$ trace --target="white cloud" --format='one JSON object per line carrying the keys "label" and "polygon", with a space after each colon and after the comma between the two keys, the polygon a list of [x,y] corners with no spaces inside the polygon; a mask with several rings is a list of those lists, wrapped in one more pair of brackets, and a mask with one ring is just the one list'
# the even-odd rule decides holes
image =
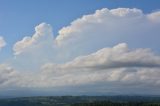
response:
{"label": "white cloud", "polygon": [[39,48],[39,46],[45,45],[49,46],[47,44],[52,45],[53,41],[53,35],[52,28],[49,24],[43,23],[41,23],[41,24],[35,27],[35,34],[31,37],[29,36],[25,37],[20,41],[19,41],[14,45],[13,49],[15,53],[15,55],[21,54],[21,53],[26,51],[30,49],[34,49]]}
{"label": "white cloud", "polygon": [[124,8],[117,8],[119,9],[114,9],[110,10],[110,13],[114,15],[120,17],[118,16],[123,17],[137,17],[138,15],[138,17],[144,14],[143,13],[140,9],[132,8],[134,9]]}
{"label": "white cloud", "polygon": [[[157,77],[159,74],[158,70],[160,69],[160,56],[153,54],[154,53],[147,49],[140,49],[130,50],[125,43],[124,43],[116,45],[112,48],[105,48],[98,51],[92,54],[86,56],[82,56],[78,57],[72,61],[68,62],[64,64],[47,64],[43,66],[43,72],[42,70],[43,75],[47,75],[49,77],[45,77],[48,78],[52,77],[52,78],[57,80],[57,84],[67,85],[88,84],[93,83],[98,82],[108,83],[116,81],[122,84],[132,84],[137,83],[141,84],[143,82],[144,85],[148,84],[149,82],[153,82],[149,84],[160,86],[157,82],[159,82],[160,79]],[[154,79],[154,77],[155,73],[157,73],[157,74]],[[150,74],[152,71],[154,74]],[[54,84],[54,79],[53,82]],[[124,86],[119,86],[122,87]]]}
{"label": "white cloud", "polygon": [[[131,93],[137,93],[141,91],[141,89],[148,89],[148,91],[144,91],[140,93],[146,93],[155,89],[158,90],[155,93],[159,92],[160,82],[160,77],[159,79],[160,71],[159,73],[160,67],[160,56],[154,54],[151,50],[147,49],[129,49],[126,43],[122,43],[110,48],[104,48],[96,52],[89,55],[83,56],[78,57],[71,61],[63,64],[56,64],[50,63],[46,64],[42,67],[41,71],[37,72],[26,73],[17,71],[5,65],[0,65],[0,74],[1,72],[0,83],[1,81],[0,87],[4,87],[10,86],[8,87],[23,88],[21,89],[27,88],[31,89],[36,88],[42,89],[43,88],[50,88],[55,89],[57,88],[64,89],[67,87],[81,87],[79,88],[75,88],[77,92],[79,92],[86,89],[82,87],[87,87],[88,91],[83,91],[87,93],[90,91],[94,92],[95,88],[97,92],[101,92],[105,93],[110,92],[116,92],[123,89],[122,93],[126,94]],[[14,83],[14,85],[11,84]]]}
{"label": "white cloud", "polygon": [[[15,86],[18,88],[49,88],[53,89],[58,87],[59,88],[64,89],[68,87],[75,87],[75,91],[82,91],[86,92],[95,91],[104,93],[111,92],[116,92],[120,91],[125,94],[126,93],[146,93],[150,92],[151,94],[159,92],[160,82],[160,78],[158,77],[160,74],[160,56],[155,54],[151,49],[158,50],[157,46],[159,43],[160,28],[159,17],[159,12],[156,12],[148,14],[144,14],[140,9],[136,9],[120,8],[111,10],[104,8],[105,9],[98,10],[93,14],[85,15],[81,18],[75,20],[70,25],[63,28],[59,31],[59,35],[54,39],[51,26],[49,24],[43,23],[35,27],[35,35],[25,37],[20,41],[15,44],[13,48],[16,59],[13,59],[11,63],[17,76],[18,80],[15,81],[14,76],[13,74],[12,80],[7,79],[0,79],[4,82],[9,81],[14,81]],[[24,72],[28,67],[33,71],[35,66],[37,70],[41,71],[28,72]],[[129,49],[127,44],[128,44],[133,48],[140,48],[138,49]],[[18,68],[22,72],[16,71]],[[126,43],[120,43],[125,41]],[[12,83],[8,83],[9,86]],[[112,48],[107,48],[112,46]],[[119,44],[115,46],[115,44]]]}
{"label": "white cloud", "polygon": [[[107,8],[103,8],[105,9],[97,10],[94,14],[88,15],[84,15],[83,17],[76,20],[71,23],[71,25],[63,28],[59,31],[59,34],[56,39],[57,43],[60,44],[66,42],[70,39],[75,39],[72,37],[79,38],[76,36],[86,37],[84,36],[93,37],[97,36],[104,37],[109,37],[112,36],[107,34],[109,34],[116,30],[117,31],[114,36],[118,36],[117,35],[119,31],[123,31],[123,27],[122,26],[129,24],[131,28],[134,27],[135,27],[134,23],[138,22],[136,21],[142,21],[140,20],[145,19],[145,14],[142,13],[142,11],[138,9],[120,8],[109,10]],[[127,31],[127,27],[125,27],[125,31]],[[144,24],[143,21],[142,24]],[[93,33],[96,32],[96,34]],[[90,35],[85,35],[88,34]],[[141,24],[140,22],[139,24]],[[125,36],[124,34],[123,36]],[[119,28],[121,29],[118,29]],[[101,34],[103,35],[100,35]]]}
{"label": "white cloud", "polygon": [[10,64],[14,65],[15,68],[19,70],[29,71],[38,70],[40,65],[46,63],[44,62],[48,62],[53,59],[54,52],[55,50],[53,49],[54,45],[54,41],[53,43],[54,38],[52,30],[52,28],[49,24],[43,23],[42,23],[35,27],[35,34],[34,32],[33,36],[28,36],[24,37],[21,41],[16,42],[13,48],[14,53],[15,57],[15,58],[9,61],[10,63]]}
{"label": "white cloud", "polygon": [[59,31],[59,35],[55,38],[55,41],[59,49],[58,56],[54,56],[57,57],[62,57],[54,60],[61,60],[67,62],[65,61],[71,60],[78,56],[83,55],[89,54],[107,46],[112,46],[119,43],[124,42],[125,42],[134,48],[150,48],[156,51],[160,50],[156,48],[159,43],[159,39],[160,29],[159,31],[160,24],[158,20],[159,20],[159,12],[154,12],[149,14],[145,14],[139,9],[120,8],[111,10],[104,8],[105,9],[97,10],[94,14],[86,15],[82,17],[73,21],[69,26],[64,27]]}
{"label": "white cloud", "polygon": [[148,18],[152,20],[154,22],[160,22],[160,11],[159,11],[152,13],[148,15]]}
{"label": "white cloud", "polygon": [[81,56],[76,58],[71,62],[65,65],[64,69],[67,69],[67,67],[74,67],[75,69],[80,68],[87,68],[100,69],[113,68],[130,67],[160,67],[160,58],[159,56],[155,56],[150,50],[151,49],[137,49],[133,51],[132,51],[128,49],[127,44],[123,43],[117,45],[112,48],[105,48],[100,50],[95,53],[91,54],[87,56]]}
{"label": "white cloud", "polygon": [[4,47],[6,44],[6,43],[3,37],[1,35],[0,38],[0,49]]}
{"label": "white cloud", "polygon": [[[86,55],[94,52],[102,48],[109,46],[113,46],[118,43],[125,42],[135,49],[140,47],[145,48],[150,48],[157,51],[157,44],[159,44],[159,40],[160,29],[159,31],[160,23],[157,21],[153,21],[153,16],[155,20],[159,20],[159,15],[154,15],[159,13],[157,12],[148,14],[144,14],[141,9],[132,8],[134,9],[124,8],[110,9],[105,8],[97,11],[93,14],[88,15],[84,15],[84,16],[71,22],[71,25],[64,27],[59,31],[59,35],[54,39],[53,37],[52,30],[51,26],[45,23],[40,24],[36,28],[36,33],[31,37],[25,37],[20,41],[15,44],[13,50],[16,55],[30,54],[35,56],[27,56],[32,58],[37,56],[40,57],[46,56],[44,51],[48,51],[47,52],[48,57],[44,57],[48,60],[57,63],[63,63],[71,60],[78,56],[82,55]],[[34,55],[33,51],[37,53]],[[142,39],[146,39],[143,42]],[[44,37],[40,36],[43,35]],[[50,42],[47,44],[45,43]],[[49,58],[52,57],[52,59]]]}
{"label": "white cloud", "polygon": [[16,71],[12,68],[9,66],[5,64],[0,64],[0,88],[4,87],[8,86],[6,87],[11,86],[16,86],[18,80],[20,80],[19,76],[17,71]]}

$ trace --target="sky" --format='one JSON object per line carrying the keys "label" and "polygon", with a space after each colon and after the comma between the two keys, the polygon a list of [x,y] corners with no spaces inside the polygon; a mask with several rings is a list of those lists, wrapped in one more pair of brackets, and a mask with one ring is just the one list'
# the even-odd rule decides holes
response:
{"label": "sky", "polygon": [[[26,0],[0,0],[0,96],[24,96],[47,95],[116,95],[122,94],[127,95],[159,95],[160,81],[159,74],[160,76],[160,50],[159,46],[160,32],[160,0],[87,0],[81,0],[77,1],[73,0]],[[22,94],[23,91],[27,92]]]}

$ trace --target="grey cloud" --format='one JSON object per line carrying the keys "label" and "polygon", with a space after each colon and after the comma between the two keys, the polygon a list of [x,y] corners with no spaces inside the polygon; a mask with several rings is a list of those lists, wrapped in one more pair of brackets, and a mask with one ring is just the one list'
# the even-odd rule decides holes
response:
{"label": "grey cloud", "polygon": [[149,68],[160,67],[160,56],[156,55],[149,49],[141,49],[129,50],[127,44],[123,43],[117,45],[112,48],[105,48],[100,50],[95,53],[86,56],[82,56],[78,57],[71,62],[66,63],[64,66],[61,66],[66,69],[72,67],[75,69],[82,68],[92,68],[97,70],[100,69],[115,68],[132,67],[147,67]]}

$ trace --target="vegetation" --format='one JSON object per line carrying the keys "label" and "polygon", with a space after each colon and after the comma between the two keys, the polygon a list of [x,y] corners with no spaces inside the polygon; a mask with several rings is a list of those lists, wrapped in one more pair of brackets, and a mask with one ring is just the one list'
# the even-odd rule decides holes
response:
{"label": "vegetation", "polygon": [[117,102],[103,101],[104,102],[100,102],[86,103],[80,103],[74,104],[71,106],[160,106],[160,103],[155,103],[141,102]]}

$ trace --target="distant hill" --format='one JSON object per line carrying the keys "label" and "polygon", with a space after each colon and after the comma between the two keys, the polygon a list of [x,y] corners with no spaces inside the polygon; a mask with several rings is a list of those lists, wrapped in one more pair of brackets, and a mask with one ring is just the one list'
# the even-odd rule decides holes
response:
{"label": "distant hill", "polygon": [[[83,106],[81,105],[88,106],[86,105],[91,106],[96,103],[101,106],[101,104],[106,104],[102,106],[107,106],[107,102],[108,103],[113,104],[120,103],[120,104],[124,103],[125,106],[131,106],[126,104],[131,103],[151,103],[149,104],[153,103],[156,104],[155,106],[159,106],[160,106],[160,97],[158,96],[49,96],[43,97],[38,96],[40,97],[30,97],[12,98],[6,98],[0,99],[0,106],[74,106],[76,105]],[[151,106],[150,105],[146,105],[149,106]],[[151,104],[153,105],[153,106],[155,105]],[[120,106],[122,106],[121,104]],[[158,105],[157,104],[158,103]]]}

